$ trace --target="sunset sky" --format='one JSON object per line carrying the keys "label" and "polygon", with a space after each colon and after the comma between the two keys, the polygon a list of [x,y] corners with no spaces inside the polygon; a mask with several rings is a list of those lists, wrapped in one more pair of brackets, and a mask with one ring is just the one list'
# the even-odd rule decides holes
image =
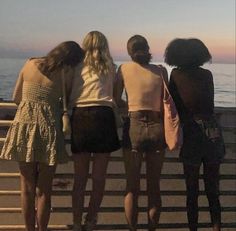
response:
{"label": "sunset sky", "polygon": [[128,58],[126,48],[126,42],[133,34],[140,34],[146,37],[149,42],[154,61],[162,61],[165,48],[170,41],[176,37],[183,38],[196,37],[202,40],[206,44],[213,56],[213,62],[235,63],[235,0],[118,0],[42,0],[38,1],[26,0],[0,0],[0,57],[8,57],[12,58],[43,55],[59,43],[66,40],[74,40],[81,44],[84,36],[91,30],[98,30],[105,34],[108,39],[110,47],[114,60],[120,61]]}

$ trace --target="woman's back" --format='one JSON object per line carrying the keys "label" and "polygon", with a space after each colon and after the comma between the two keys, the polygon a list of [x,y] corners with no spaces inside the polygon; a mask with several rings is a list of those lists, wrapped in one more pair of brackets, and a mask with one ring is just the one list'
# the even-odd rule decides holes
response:
{"label": "woman's back", "polygon": [[31,100],[35,101],[39,100],[40,101],[44,100],[45,102],[48,101],[53,103],[53,100],[58,101],[62,94],[62,82],[59,73],[53,73],[52,76],[48,77],[41,72],[38,66],[41,59],[29,59],[26,63],[22,69],[17,82],[15,88],[13,95],[13,99],[17,104],[22,100]]}
{"label": "woman's back", "polygon": [[[214,110],[214,89],[213,80],[211,72],[202,68],[196,68],[192,69],[174,69],[171,74],[169,87],[172,94],[175,99],[176,90],[177,90],[187,111],[194,115],[212,115]],[[182,108],[179,104],[178,99],[176,103],[178,108]],[[180,115],[184,111],[179,110]]]}
{"label": "woman's back", "polygon": [[72,89],[70,97],[70,101],[71,107],[78,106],[78,107],[87,106],[97,106],[101,105],[108,106],[112,107],[113,101],[112,103],[113,87],[114,75],[111,71],[107,74],[99,74],[93,71],[89,72],[89,67],[81,64],[78,69],[75,76],[74,77],[72,85]]}
{"label": "woman's back", "polygon": [[142,66],[134,62],[129,62],[121,65],[120,69],[118,73],[118,79],[120,75],[124,82],[124,84],[128,97],[129,112],[130,111],[147,110],[160,111],[160,106],[162,90],[163,85],[160,70],[156,65],[150,65],[152,64]]}

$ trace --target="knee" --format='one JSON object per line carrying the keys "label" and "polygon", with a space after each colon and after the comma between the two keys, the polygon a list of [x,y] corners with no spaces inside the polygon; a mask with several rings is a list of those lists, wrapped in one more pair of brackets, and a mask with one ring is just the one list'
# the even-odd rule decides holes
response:
{"label": "knee", "polygon": [[35,187],[27,185],[23,186],[21,188],[21,193],[23,196],[30,197],[35,197],[36,191]]}
{"label": "knee", "polygon": [[192,181],[194,182],[189,182],[189,180],[186,184],[187,195],[193,197],[197,197],[199,193],[199,187],[198,182]]}
{"label": "knee", "polygon": [[156,217],[158,212],[161,212],[159,211],[158,211],[157,207],[151,207],[150,209],[149,207],[148,216],[149,220],[151,221],[155,221],[155,217]]}
{"label": "knee", "polygon": [[100,175],[92,174],[91,178],[93,183],[93,185],[97,185],[101,186],[105,185],[105,181],[106,179],[105,175]]}
{"label": "knee", "polygon": [[51,195],[51,190],[44,190],[40,188],[37,188],[36,190],[36,194],[37,198],[45,199],[46,200],[50,201]]}
{"label": "knee", "polygon": [[187,190],[187,198],[188,202],[194,202],[198,200],[199,193],[198,190]]}
{"label": "knee", "polygon": [[82,181],[74,181],[73,188],[73,193],[75,194],[79,194],[77,193],[81,194],[82,193],[83,194],[86,188],[86,181],[80,182]]}
{"label": "knee", "polygon": [[124,197],[126,202],[127,201],[137,201],[138,200],[139,194],[136,190],[136,192],[130,191],[126,191]]}
{"label": "knee", "polygon": [[219,191],[214,189],[206,189],[206,195],[208,199],[208,201],[211,201],[209,202],[213,201],[217,201],[219,198]]}
{"label": "knee", "polygon": [[24,189],[21,191],[21,195],[24,197],[29,198],[35,198],[36,193],[35,190],[29,189]]}
{"label": "knee", "polygon": [[38,188],[36,190],[36,194],[37,198],[42,197],[44,194],[42,190]]}
{"label": "knee", "polygon": [[160,196],[160,178],[155,178],[153,179],[147,179],[147,190],[148,194],[152,194],[150,195],[154,194],[158,196],[159,194]]}
{"label": "knee", "polygon": [[204,178],[205,190],[207,194],[210,194],[214,194],[212,195],[219,193],[219,185],[218,181],[209,181],[205,179]]}
{"label": "knee", "polygon": [[127,182],[126,189],[126,195],[130,193],[133,195],[135,195],[135,196],[139,194],[140,188],[139,184],[136,182]]}

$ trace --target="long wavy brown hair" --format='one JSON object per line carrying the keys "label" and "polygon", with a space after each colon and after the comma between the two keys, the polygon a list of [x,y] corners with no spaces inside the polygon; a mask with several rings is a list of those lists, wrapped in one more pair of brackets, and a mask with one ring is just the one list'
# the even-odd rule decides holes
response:
{"label": "long wavy brown hair", "polygon": [[62,68],[67,65],[68,66],[74,67],[75,66],[83,60],[84,56],[84,52],[82,48],[76,42],[72,41],[67,41],[63,42],[58,45],[53,49],[44,57],[43,58],[39,65],[39,67],[40,71],[41,71],[49,76],[53,71],[58,70]]}

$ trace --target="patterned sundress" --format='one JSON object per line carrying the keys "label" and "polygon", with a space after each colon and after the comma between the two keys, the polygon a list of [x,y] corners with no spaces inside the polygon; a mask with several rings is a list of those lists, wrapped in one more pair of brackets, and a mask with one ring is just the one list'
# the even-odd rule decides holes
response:
{"label": "patterned sundress", "polygon": [[23,82],[23,89],[22,100],[19,105],[13,122],[8,131],[4,145],[1,152],[0,158],[3,159],[27,162],[41,162],[50,165],[54,165],[58,163],[64,163],[68,161],[68,157],[66,151],[65,152],[64,137],[62,131],[60,95],[57,90],[50,87],[42,86],[36,83],[28,82]]}

